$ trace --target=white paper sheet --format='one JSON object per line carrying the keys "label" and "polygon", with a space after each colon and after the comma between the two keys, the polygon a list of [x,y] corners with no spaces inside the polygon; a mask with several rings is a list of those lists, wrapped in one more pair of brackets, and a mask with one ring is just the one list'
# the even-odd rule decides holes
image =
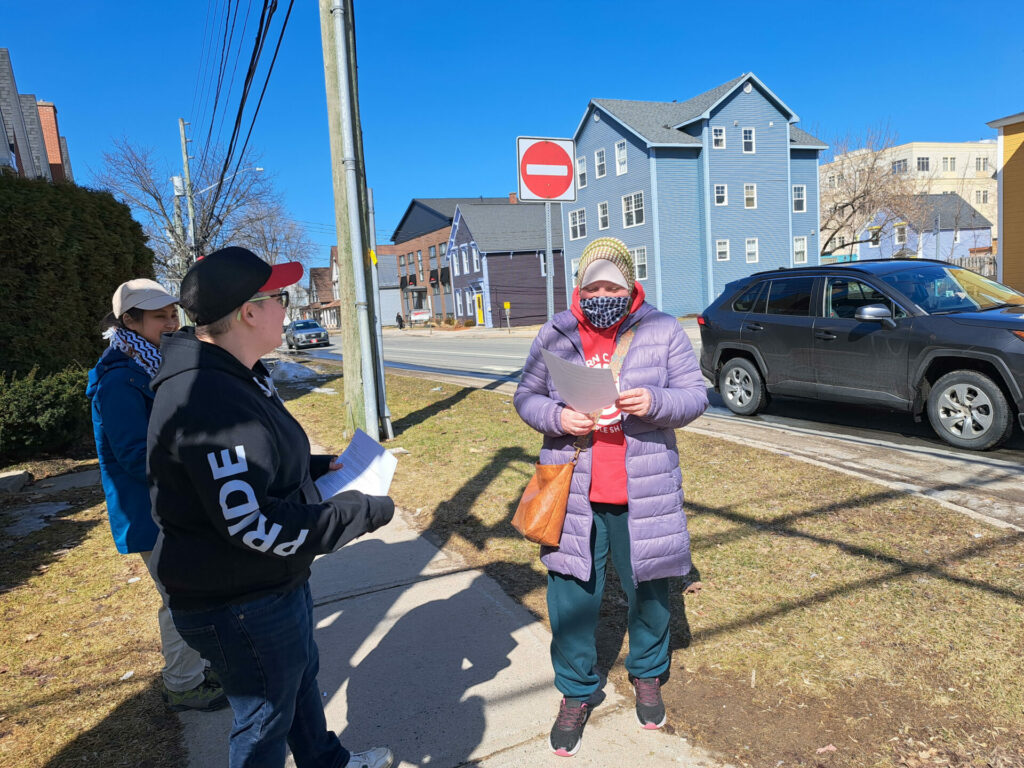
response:
{"label": "white paper sheet", "polygon": [[325,499],[343,491],[352,490],[360,491],[368,495],[387,495],[397,466],[397,458],[363,431],[357,429],[352,441],[339,458],[343,465],[341,469],[330,471],[315,481],[321,497]]}
{"label": "white paper sheet", "polygon": [[542,355],[556,389],[564,401],[574,409],[583,413],[592,413],[603,409],[613,404],[618,397],[618,392],[611,369],[605,368],[590,368],[565,361],[545,350],[541,350]]}

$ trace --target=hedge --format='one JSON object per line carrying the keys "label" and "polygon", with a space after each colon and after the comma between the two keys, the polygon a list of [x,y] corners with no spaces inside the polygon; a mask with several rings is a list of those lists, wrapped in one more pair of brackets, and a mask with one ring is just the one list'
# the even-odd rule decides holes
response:
{"label": "hedge", "polygon": [[40,378],[34,369],[21,378],[0,372],[0,467],[17,460],[59,451],[80,439],[88,430],[91,420],[88,401],[85,392],[87,381],[87,371],[79,367],[69,367],[63,371]]}
{"label": "hedge", "polygon": [[130,209],[105,192],[91,190],[71,184],[57,184],[0,174],[0,372],[26,374],[34,368],[44,375],[60,371],[73,364],[86,368],[92,366],[105,345],[98,332],[99,320],[110,311],[111,296],[120,283],[136,277],[153,277],[153,256],[140,225],[132,219]]}

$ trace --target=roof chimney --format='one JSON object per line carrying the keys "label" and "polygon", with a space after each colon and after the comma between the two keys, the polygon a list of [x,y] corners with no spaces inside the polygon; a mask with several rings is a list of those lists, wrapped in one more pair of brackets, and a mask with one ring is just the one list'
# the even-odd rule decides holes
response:
{"label": "roof chimney", "polygon": [[510,204],[516,204],[518,203],[517,194],[514,192],[508,194]]}

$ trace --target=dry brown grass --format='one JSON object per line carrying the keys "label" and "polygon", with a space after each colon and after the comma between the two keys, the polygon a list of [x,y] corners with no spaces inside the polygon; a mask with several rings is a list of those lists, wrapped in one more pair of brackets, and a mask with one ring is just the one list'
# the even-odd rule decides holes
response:
{"label": "dry brown grass", "polygon": [[156,617],[159,597],[139,556],[118,555],[108,529],[102,495],[96,488],[53,496],[72,505],[45,528],[15,541],[0,538],[0,621],[4,627],[0,643],[0,765],[22,768],[92,765],[170,768],[184,764],[178,721],[165,708],[159,696],[161,658]]}
{"label": "dry brown grass", "polygon": [[[781,456],[682,431],[679,436],[694,558],[705,580],[705,591],[686,605],[693,642],[683,649],[686,632],[682,594],[676,594],[674,680],[664,689],[672,720],[691,737],[745,765],[868,765],[1024,765],[1024,540],[1020,534],[975,522],[932,502]],[[427,535],[469,557],[542,618],[544,578],[534,549],[507,524],[541,441],[516,415],[509,396],[391,375],[388,399],[396,419],[397,443],[411,452],[401,458],[392,493]],[[335,450],[343,447],[337,398],[305,393],[288,404],[313,435]],[[623,646],[623,618],[613,589],[602,644],[613,659]]]}

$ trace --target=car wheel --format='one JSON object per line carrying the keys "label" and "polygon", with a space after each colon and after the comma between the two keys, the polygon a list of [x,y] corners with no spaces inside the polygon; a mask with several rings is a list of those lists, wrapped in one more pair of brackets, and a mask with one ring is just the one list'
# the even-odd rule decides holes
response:
{"label": "car wheel", "polygon": [[727,407],[736,414],[748,416],[758,413],[767,403],[767,395],[762,377],[755,364],[746,358],[737,357],[729,360],[722,366],[719,376],[719,390]]}
{"label": "car wheel", "polygon": [[1009,438],[1013,429],[1012,413],[1004,393],[990,377],[973,370],[957,370],[944,375],[934,384],[929,395],[927,406],[929,421],[939,437],[953,446],[973,450],[987,450],[997,447]]}

